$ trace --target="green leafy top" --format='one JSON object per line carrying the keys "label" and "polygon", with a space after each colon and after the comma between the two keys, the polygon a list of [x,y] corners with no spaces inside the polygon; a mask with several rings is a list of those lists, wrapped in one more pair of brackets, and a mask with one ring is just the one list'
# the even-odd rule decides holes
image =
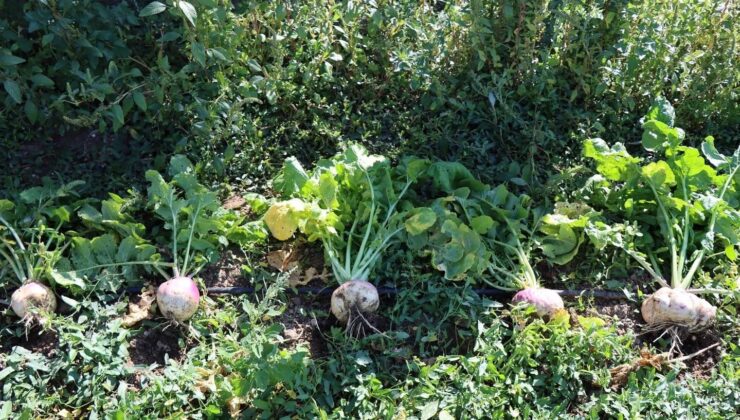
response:
{"label": "green leafy top", "polygon": [[69,243],[62,228],[70,222],[72,213],[84,202],[79,197],[78,188],[84,183],[77,181],[60,185],[54,184],[50,179],[44,178],[42,186],[34,187],[23,191],[12,201],[8,199],[0,199],[0,270],[0,280],[5,283],[5,275],[8,269],[12,274],[10,283],[24,283],[30,280],[47,280],[53,282],[52,274],[56,265],[60,262],[63,252]]}
{"label": "green leafy top", "polygon": [[309,241],[321,240],[335,276],[340,283],[351,280],[367,279],[383,252],[403,229],[401,221],[406,215],[406,211],[399,211],[398,205],[409,186],[418,176],[419,164],[408,165],[401,175],[384,156],[370,154],[360,145],[348,144],[345,149],[330,159],[321,159],[312,171],[306,171],[295,158],[286,159],[282,170],[275,179],[273,185],[283,196],[301,200],[304,204],[300,206],[293,201],[291,214],[301,232],[307,235]]}
{"label": "green leafy top", "polygon": [[559,202],[555,204],[553,212],[544,216],[541,221],[540,232],[544,234],[539,245],[546,257],[555,264],[565,264],[571,261],[577,254],[581,245],[584,241],[585,237],[584,231],[591,220],[597,218],[600,214],[587,205],[579,202],[573,203]]}
{"label": "green leafy top", "polygon": [[[625,248],[660,284],[667,285],[662,274],[661,258],[668,261],[671,287],[688,288],[694,275],[707,255],[712,255],[718,242],[724,245],[724,255],[733,260],[737,255],[736,247],[740,244],[740,221],[738,187],[738,169],[740,165],[740,147],[729,157],[716,150],[713,137],[707,137],[701,148],[704,155],[697,149],[680,144],[685,136],[682,130],[673,126],[674,119],[672,107],[661,99],[651,109],[643,120],[642,146],[648,151],[655,154],[655,158],[647,161],[630,155],[620,142],[609,148],[602,139],[588,139],[584,145],[584,155],[596,161],[596,168],[601,177],[592,179],[592,201],[604,206],[609,212],[620,215],[638,226],[642,238],[631,244],[619,238],[612,238],[613,244]],[[606,238],[602,224],[602,229],[594,228],[588,229],[603,242]],[[662,237],[667,247],[655,247],[656,237]]]}
{"label": "green leafy top", "polygon": [[[216,259],[220,250],[231,242],[247,243],[265,239],[265,234],[254,224],[245,224],[243,217],[222,208],[216,194],[198,182],[192,163],[185,156],[177,155],[171,159],[167,175],[171,178],[168,182],[159,172],[151,170],[146,172],[146,178],[149,184],[145,203],[135,194],[126,199],[114,194],[100,203],[100,209],[87,205],[82,207],[78,213],[84,224],[92,230],[101,233],[91,239],[80,237],[73,238],[71,252],[65,264],[67,271],[55,273],[58,281],[67,282],[73,291],[81,292],[88,289],[89,283],[85,278],[96,277],[96,290],[116,291],[121,285],[120,277],[131,282],[140,282],[138,267],[155,270],[165,277],[195,275],[208,263]],[[152,213],[156,220],[147,227],[137,220]],[[164,263],[158,248],[168,250],[173,261]],[[163,268],[172,268],[173,273],[166,273]]]}
{"label": "green leafy top", "polygon": [[[481,278],[499,288],[510,290],[538,286],[536,275],[529,261],[530,245],[533,232],[531,227],[538,225],[539,211],[532,211],[530,196],[512,194],[503,184],[493,188],[480,182],[462,164],[450,162],[426,163],[427,167],[409,198],[418,207],[410,212],[411,216],[406,222],[409,246],[413,249],[430,253],[434,267],[444,272],[446,278],[459,281],[468,277]],[[486,271],[493,279],[483,275]]]}

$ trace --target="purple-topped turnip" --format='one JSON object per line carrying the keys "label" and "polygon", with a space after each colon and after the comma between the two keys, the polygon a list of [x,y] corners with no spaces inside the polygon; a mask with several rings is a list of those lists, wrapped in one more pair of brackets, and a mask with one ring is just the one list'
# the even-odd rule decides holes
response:
{"label": "purple-topped turnip", "polygon": [[182,276],[177,276],[161,284],[157,290],[157,304],[160,311],[166,318],[181,322],[190,318],[198,309],[200,298],[200,293],[197,284],[190,277]]}
{"label": "purple-topped turnip", "polygon": [[535,308],[537,314],[542,317],[552,315],[559,310],[564,309],[564,303],[561,297],[556,291],[549,289],[537,287],[528,287],[516,293],[511,302],[529,304]]}

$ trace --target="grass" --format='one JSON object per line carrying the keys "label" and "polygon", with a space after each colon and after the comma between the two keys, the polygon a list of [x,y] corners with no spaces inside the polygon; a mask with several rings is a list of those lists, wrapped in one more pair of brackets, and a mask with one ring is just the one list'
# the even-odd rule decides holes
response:
{"label": "grass", "polygon": [[[171,0],[160,15],[139,16],[148,2],[73,0],[19,3],[0,0],[7,15],[0,18],[0,124],[2,149],[9,152],[0,179],[0,199],[10,197],[47,176],[55,180],[85,179],[82,197],[107,197],[109,192],[137,197],[123,206],[141,205],[145,168],[163,171],[173,153],[186,153],[196,164],[197,177],[225,198],[272,190],[269,181],[287,156],[295,155],[306,165],[333,154],[340,143],[353,139],[393,158],[410,154],[460,161],[490,184],[517,178],[516,192],[527,192],[539,204],[569,199],[591,173],[580,159],[583,138],[639,139],[636,115],[643,115],[653,95],[669,97],[693,144],[712,133],[724,152],[736,144],[738,120],[737,7],[724,1],[683,0],[669,3],[505,1],[281,2],[194,2],[198,15],[193,26]],[[502,300],[477,294],[470,284],[449,281],[403,248],[393,248],[377,268],[377,284],[398,288],[396,295],[382,296],[382,315],[373,321],[382,333],[349,339],[329,313],[326,295],[295,295],[285,277],[267,264],[265,255],[280,245],[259,243],[235,250],[203,272],[202,284],[252,286],[256,292],[239,296],[209,295],[188,325],[171,325],[156,317],[125,329],[120,319],[136,296],[118,289],[132,279],[103,279],[96,288],[60,300],[60,310],[42,325],[27,329],[6,308],[0,314],[0,419],[9,418],[439,418],[733,418],[740,409],[740,328],[736,295],[712,302],[721,308],[718,324],[707,333],[685,337],[685,353],[719,342],[721,346],[687,362],[639,368],[619,387],[611,387],[609,368],[634,361],[644,349],[656,355],[669,347],[664,339],[642,334],[638,302],[651,287],[624,253],[587,251],[566,267],[536,266],[545,286],[625,290],[625,300],[568,299],[569,319],[540,320]],[[736,290],[737,264],[724,263],[701,275],[700,283]],[[7,300],[12,290],[0,266],[0,298]],[[139,213],[134,221],[121,218],[121,224],[151,222]],[[310,286],[332,287],[316,279]],[[302,264],[321,269],[314,260]]]}
{"label": "grass", "polygon": [[[740,393],[737,385],[740,350],[736,344],[737,320],[730,320],[715,332],[723,350],[695,364],[643,368],[632,374],[623,388],[611,389],[609,369],[632,360],[643,345],[660,352],[661,345],[636,338],[637,330],[623,318],[597,314],[604,308],[588,302],[574,306],[573,319],[546,322],[477,295],[467,285],[442,285],[438,274],[401,276],[386,281],[403,287],[398,296],[383,299],[384,332],[357,339],[349,338],[329,315],[325,297],[307,296],[297,297],[285,287],[285,278],[266,272],[256,275],[271,282],[254,284],[261,290],[254,295],[210,297],[187,328],[152,320],[132,329],[121,328],[119,319],[130,296],[114,297],[108,302],[85,302],[53,318],[46,333],[38,327],[27,331],[13,322],[4,323],[0,370],[4,408],[31,416],[53,413],[73,415],[167,417],[234,416],[270,418],[285,416],[346,416],[395,418],[398,414],[423,418],[498,417],[670,417],[727,416],[736,411]],[[635,312],[634,303],[620,303]]]}

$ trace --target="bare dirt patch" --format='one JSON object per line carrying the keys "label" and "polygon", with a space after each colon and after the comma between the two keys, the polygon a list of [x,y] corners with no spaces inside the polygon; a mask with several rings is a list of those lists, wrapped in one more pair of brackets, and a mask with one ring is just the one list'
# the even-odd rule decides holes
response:
{"label": "bare dirt patch", "polygon": [[129,344],[129,354],[132,363],[136,365],[150,365],[156,363],[160,365],[164,365],[166,355],[169,359],[180,360],[184,357],[186,349],[180,348],[179,339],[183,337],[179,329],[175,326],[167,324],[159,327],[148,329],[134,337]]}
{"label": "bare dirt patch", "polygon": [[242,266],[245,262],[245,258],[240,249],[228,249],[222,254],[220,259],[215,263],[210,265],[202,271],[201,276],[205,283],[206,287],[242,287],[250,285],[248,279],[242,275]]}
{"label": "bare dirt patch", "polygon": [[326,357],[329,352],[322,331],[327,331],[333,326],[338,325],[337,321],[326,313],[329,307],[330,297],[327,293],[323,295],[295,295],[288,301],[286,311],[275,321],[283,325],[283,336],[285,340],[282,345],[286,348],[292,349],[301,346],[309,349],[311,357],[316,359]]}
{"label": "bare dirt patch", "polygon": [[15,345],[23,347],[30,351],[44,355],[48,357],[53,357],[58,351],[59,343],[58,334],[54,331],[49,329],[44,330],[37,326],[31,328],[27,333],[19,338],[15,344]]}

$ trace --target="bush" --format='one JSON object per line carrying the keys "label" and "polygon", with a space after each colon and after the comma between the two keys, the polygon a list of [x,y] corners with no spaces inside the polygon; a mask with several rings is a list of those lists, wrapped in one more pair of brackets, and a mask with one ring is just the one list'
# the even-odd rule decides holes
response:
{"label": "bush", "polygon": [[[163,2],[67,0],[22,3],[0,0],[0,7],[8,11],[0,22],[0,75],[5,82],[0,94],[0,128],[5,134],[5,144],[21,162],[49,153],[49,143],[29,147],[29,137],[61,139],[95,130],[115,148],[127,145],[125,152],[96,155],[96,159],[143,161],[163,166],[165,154],[187,150],[199,163],[202,174],[224,176],[247,187],[270,176],[286,156],[293,154],[308,161],[334,152],[337,141],[359,140],[382,152],[398,149],[453,158],[481,171],[485,179],[520,176],[532,183],[565,156],[573,138],[609,132],[611,138],[634,134],[633,112],[644,112],[650,99],[661,92],[673,102],[688,131],[700,135],[710,131],[729,142],[739,118],[737,70],[731,61],[736,54],[737,12],[720,1],[682,1],[656,5],[615,1],[524,1],[353,2],[349,3],[228,1]],[[112,182],[123,176],[129,186],[132,173],[143,173],[130,164],[106,171]],[[44,166],[68,174],[82,168],[65,163]],[[515,158],[525,164],[499,165]]]}

